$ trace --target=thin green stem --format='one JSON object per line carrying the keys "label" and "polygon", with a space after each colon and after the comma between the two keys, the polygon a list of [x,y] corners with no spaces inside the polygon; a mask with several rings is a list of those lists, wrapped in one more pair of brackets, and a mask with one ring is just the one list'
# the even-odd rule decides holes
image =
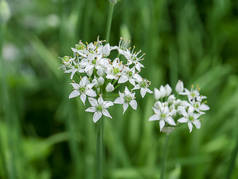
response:
{"label": "thin green stem", "polygon": [[106,41],[109,42],[110,38],[111,26],[113,14],[115,4],[113,3],[109,3],[109,8],[107,21],[106,36]]}
{"label": "thin green stem", "polygon": [[168,151],[169,134],[167,134],[163,145],[163,154],[162,152],[163,156],[161,168],[160,179],[164,179],[165,178],[166,166]]}
{"label": "thin green stem", "polygon": [[[96,177],[98,179],[103,179],[103,164],[104,160],[103,151],[103,132],[104,122],[102,117],[97,123],[97,133],[96,131],[97,139],[97,145],[96,162],[96,166],[97,170]],[[106,33],[106,41],[109,42],[111,29],[112,20],[114,7],[115,4],[113,3],[109,3],[109,9],[107,22]]]}
{"label": "thin green stem", "polygon": [[228,167],[227,173],[227,177],[225,178],[230,179],[231,178],[233,170],[235,166],[236,159],[238,152],[238,141],[237,139],[236,145],[232,152],[230,160],[230,163]]}
{"label": "thin green stem", "polygon": [[103,132],[104,122],[102,117],[97,123],[97,133],[96,131],[97,137],[97,159],[96,157],[97,161],[97,173],[96,178],[99,179],[103,179],[103,159],[104,161],[103,152]]}

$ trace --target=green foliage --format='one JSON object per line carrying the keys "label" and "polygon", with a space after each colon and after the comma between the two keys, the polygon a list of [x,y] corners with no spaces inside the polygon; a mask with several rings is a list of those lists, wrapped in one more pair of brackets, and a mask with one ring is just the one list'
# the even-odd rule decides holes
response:
{"label": "green foliage", "polygon": [[[85,114],[81,102],[76,99],[69,101],[70,86],[65,74],[59,69],[60,63],[59,56],[70,55],[70,48],[80,40],[91,42],[98,37],[106,39],[105,28],[109,4],[108,0],[49,0],[33,1],[21,0],[20,4],[17,0],[0,1],[6,3],[3,7],[8,7],[5,23],[0,25],[0,178],[20,179],[77,178],[83,178],[88,179],[95,178],[95,166],[96,140],[95,125],[90,114]],[[146,78],[151,79],[153,88],[169,82],[173,87],[178,79],[182,79],[187,87],[193,84],[200,87],[204,95],[208,96],[208,103],[211,109],[204,117],[201,130],[194,130],[191,136],[186,128],[180,128],[174,131],[169,140],[169,146],[166,177],[170,179],[185,178],[201,179],[203,178],[216,179],[228,177],[238,179],[238,161],[236,155],[238,116],[237,108],[238,104],[238,7],[236,1],[226,0],[201,1],[169,0],[122,0],[115,4],[110,38],[112,44],[117,44],[121,36],[130,41],[146,53],[143,72]],[[164,135],[160,133],[158,124],[148,122],[148,118],[152,113],[152,96],[148,95],[145,100],[140,101],[137,112],[130,110],[123,115],[121,110],[116,106],[111,109],[112,120],[105,120],[104,133],[105,159],[105,176],[110,179],[159,178],[163,147]]]}

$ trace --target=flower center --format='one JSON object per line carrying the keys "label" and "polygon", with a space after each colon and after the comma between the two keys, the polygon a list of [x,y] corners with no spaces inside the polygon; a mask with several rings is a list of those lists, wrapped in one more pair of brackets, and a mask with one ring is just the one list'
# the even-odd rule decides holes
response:
{"label": "flower center", "polygon": [[165,113],[161,113],[161,118],[166,118],[166,114]]}
{"label": "flower center", "polygon": [[128,73],[129,77],[132,77],[133,73],[134,72],[130,71]]}
{"label": "flower center", "polygon": [[193,122],[194,118],[193,116],[189,116],[189,118],[188,118],[191,122],[192,120]]}
{"label": "flower center", "polygon": [[147,83],[144,81],[143,82],[142,81],[140,85],[142,88],[146,88],[147,87]]}
{"label": "flower center", "polygon": [[119,68],[113,68],[113,72],[115,75],[119,73],[120,72]]}
{"label": "flower center", "polygon": [[192,91],[191,95],[193,98],[197,95],[193,92]]}
{"label": "flower center", "polygon": [[132,99],[132,97],[130,96],[125,96],[124,98],[125,102],[129,103]]}
{"label": "flower center", "polygon": [[76,44],[76,49],[78,50],[82,50],[86,47],[82,44]]}
{"label": "flower center", "polygon": [[92,62],[92,64],[94,64],[95,66],[96,62],[96,60],[95,58]]}
{"label": "flower center", "polygon": [[82,87],[79,89],[81,93],[85,92],[86,88],[85,90],[85,87]]}
{"label": "flower center", "polygon": [[96,107],[97,111],[102,111],[103,108],[102,105],[99,105]]}

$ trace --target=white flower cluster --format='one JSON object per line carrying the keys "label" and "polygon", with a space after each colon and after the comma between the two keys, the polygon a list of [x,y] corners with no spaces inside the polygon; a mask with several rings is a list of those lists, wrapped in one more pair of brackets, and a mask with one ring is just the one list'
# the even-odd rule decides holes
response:
{"label": "white flower cluster", "polygon": [[[87,98],[91,107],[87,108],[86,111],[94,113],[93,120],[96,123],[103,115],[110,118],[111,116],[107,109],[115,104],[122,104],[124,113],[130,105],[135,110],[137,109],[137,105],[135,93],[139,89],[142,98],[148,93],[152,93],[152,91],[148,88],[151,82],[141,77],[140,73],[143,66],[141,63],[144,55],[140,55],[141,51],[135,53],[134,48],[128,48],[128,43],[121,39],[118,46],[113,46],[98,39],[97,41],[87,44],[80,42],[72,49],[74,57],[66,56],[62,58],[62,68],[65,73],[69,73],[72,81],[73,92],[68,96],[71,98],[79,97],[86,106]],[[103,101],[108,97],[109,101]]]}
{"label": "white flower cluster", "polygon": [[160,131],[164,132],[168,132],[176,126],[181,123],[187,123],[190,133],[194,126],[199,129],[201,125],[199,117],[205,113],[205,111],[209,110],[209,106],[205,104],[204,100],[206,97],[200,95],[199,90],[192,87],[191,90],[184,88],[183,82],[179,80],[176,86],[176,94],[172,94],[172,90],[169,85],[161,86],[160,89],[154,88],[154,96],[156,101],[153,107],[154,114],[149,118],[149,121],[159,121]]}

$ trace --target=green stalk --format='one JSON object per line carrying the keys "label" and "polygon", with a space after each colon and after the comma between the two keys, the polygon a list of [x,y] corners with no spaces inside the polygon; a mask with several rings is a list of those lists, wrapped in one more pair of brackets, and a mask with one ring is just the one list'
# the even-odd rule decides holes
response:
{"label": "green stalk", "polygon": [[[104,122],[102,117],[97,123],[97,133],[96,131],[97,138],[96,161],[96,166],[97,170],[96,177],[98,179],[103,179],[103,163],[104,159],[103,152],[103,132]],[[106,34],[106,41],[109,42],[111,29],[112,20],[115,3],[111,3],[110,1],[109,6],[109,8],[107,21]]]}
{"label": "green stalk", "polygon": [[[8,174],[8,178],[13,179],[15,179],[17,175],[16,174],[16,164],[15,160],[14,151],[15,147],[13,146],[14,142],[14,133],[11,129],[13,125],[12,116],[11,106],[10,104],[9,95],[6,79],[6,65],[2,56],[2,49],[4,41],[4,38],[6,30],[6,23],[4,22],[0,22],[0,74],[1,80],[0,78],[2,90],[2,101],[4,102],[5,106],[5,108],[3,109],[6,115],[5,114],[5,119],[7,126],[7,134],[8,136],[7,141],[9,152],[9,160],[7,161],[4,160],[4,157],[3,159],[6,164],[7,164],[6,169]],[[4,155],[4,152],[3,154],[0,155]]]}
{"label": "green stalk", "polygon": [[168,146],[169,138],[169,134],[166,134],[166,136],[163,146],[163,154],[162,152],[163,156],[161,168],[160,179],[164,179],[165,177],[166,168],[166,164],[168,152]]}
{"label": "green stalk", "polygon": [[111,26],[113,14],[115,4],[113,3],[109,3],[110,5],[109,6],[108,17],[107,21],[106,36],[106,41],[109,42],[110,38]]}
{"label": "green stalk", "polygon": [[103,179],[103,162],[104,158],[103,153],[103,132],[104,122],[102,117],[97,123],[97,133],[96,131],[97,137],[97,159],[96,157],[97,163],[97,173],[96,178],[99,179]]}

